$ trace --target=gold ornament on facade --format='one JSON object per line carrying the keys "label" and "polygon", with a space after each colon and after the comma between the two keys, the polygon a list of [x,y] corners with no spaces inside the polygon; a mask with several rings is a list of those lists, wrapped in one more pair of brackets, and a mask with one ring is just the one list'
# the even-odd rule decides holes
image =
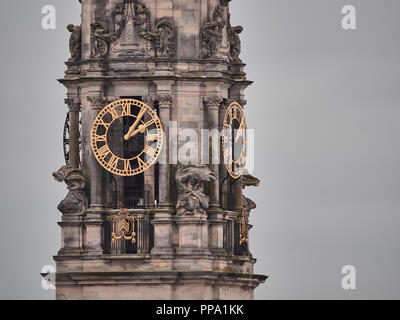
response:
{"label": "gold ornament on facade", "polygon": [[91,131],[91,143],[93,154],[102,167],[114,174],[121,176],[132,176],[140,174],[150,168],[155,162],[160,154],[164,138],[161,122],[155,111],[143,102],[133,99],[123,99],[112,102],[102,109],[97,116],[93,123]]}
{"label": "gold ornament on facade", "polygon": [[240,246],[244,244],[244,243],[248,244],[248,213],[244,211],[243,210],[241,216],[237,218],[237,221],[239,225],[239,244]]}
{"label": "gold ornament on facade", "polygon": [[136,218],[134,216],[130,216],[127,209],[120,209],[119,213],[115,215],[108,218],[112,225],[112,243],[122,239],[126,240],[130,240],[133,244],[136,243],[136,233],[134,232],[135,228],[135,222]]}
{"label": "gold ornament on facade", "polygon": [[244,111],[240,104],[236,102],[232,102],[229,106],[226,111],[223,123],[223,133],[222,137],[224,162],[228,172],[232,178],[237,179],[242,175],[246,165],[247,149],[247,124]]}

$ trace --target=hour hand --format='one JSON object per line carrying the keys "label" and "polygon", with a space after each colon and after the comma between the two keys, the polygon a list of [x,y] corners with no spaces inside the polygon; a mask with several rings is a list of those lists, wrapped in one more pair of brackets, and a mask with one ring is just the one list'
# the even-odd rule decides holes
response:
{"label": "hour hand", "polygon": [[131,138],[133,136],[137,134],[138,133],[134,131],[142,118],[145,112],[145,111],[143,108],[138,115],[136,120],[133,125],[132,125],[128,131],[128,132],[124,137],[125,140],[127,140]]}

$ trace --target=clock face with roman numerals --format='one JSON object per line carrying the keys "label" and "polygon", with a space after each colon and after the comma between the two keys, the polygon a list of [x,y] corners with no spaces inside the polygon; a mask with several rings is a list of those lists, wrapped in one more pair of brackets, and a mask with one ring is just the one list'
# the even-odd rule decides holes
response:
{"label": "clock face with roman numerals", "polygon": [[102,167],[114,174],[121,176],[133,176],[144,172],[154,164],[160,154],[163,142],[163,132],[161,123],[155,111],[145,104],[135,99],[120,99],[108,105],[100,111],[93,123],[91,133],[91,143],[93,154]]}
{"label": "clock face with roman numerals", "polygon": [[223,133],[222,137],[224,161],[227,169],[232,178],[237,179],[242,175],[246,166],[247,148],[247,125],[244,111],[240,104],[233,102],[227,109],[224,119],[223,126]]}

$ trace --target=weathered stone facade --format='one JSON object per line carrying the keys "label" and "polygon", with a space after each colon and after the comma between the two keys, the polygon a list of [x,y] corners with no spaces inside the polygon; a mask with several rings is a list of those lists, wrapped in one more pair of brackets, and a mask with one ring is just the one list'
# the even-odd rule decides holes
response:
{"label": "weathered stone facade", "polygon": [[[253,274],[254,259],[247,248],[238,248],[236,222],[243,210],[242,181],[229,179],[224,164],[182,169],[178,164],[160,164],[149,169],[143,174],[143,185],[150,205],[135,204],[128,212],[138,218],[136,233],[138,237],[134,252],[123,243],[118,247],[109,247],[107,218],[119,210],[114,206],[113,196],[124,190],[123,177],[114,177],[99,166],[92,153],[90,139],[91,126],[99,111],[110,102],[123,97],[135,97],[156,108],[165,131],[165,156],[167,161],[176,156],[168,151],[169,121],[176,121],[178,131],[187,128],[196,129],[221,129],[223,116],[228,103],[235,101],[245,105],[244,91],[250,84],[243,71],[244,65],[240,59],[240,33],[243,27],[231,27],[228,0],[82,0],[82,22],[80,27],[70,26],[71,36],[70,44],[71,54],[65,77],[59,81],[67,87],[67,100],[70,104],[71,124],[76,136],[80,112],[82,120],[82,149],[79,160],[78,143],[71,142],[72,167],[79,169],[86,182],[86,192],[90,205],[86,210],[62,215],[62,247],[55,259],[57,264],[56,286],[58,299],[252,299],[254,290],[267,277]],[[184,176],[195,172],[198,178],[188,182]],[[184,188],[193,183],[199,191]],[[126,206],[117,198],[117,208]]]}

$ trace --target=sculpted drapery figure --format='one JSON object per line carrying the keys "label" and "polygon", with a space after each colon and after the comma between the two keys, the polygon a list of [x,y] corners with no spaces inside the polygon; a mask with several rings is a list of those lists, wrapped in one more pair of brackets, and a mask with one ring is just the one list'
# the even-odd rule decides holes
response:
{"label": "sculpted drapery figure", "polygon": [[224,17],[224,11],[221,5],[217,5],[216,9],[215,9],[213,17],[213,21],[207,23],[203,26],[201,34],[201,43],[202,47],[201,52],[201,57],[205,59],[212,58],[215,56],[218,51],[219,45],[223,42],[224,38],[224,34],[223,33],[226,28],[227,22]]}
{"label": "sculpted drapery figure", "polygon": [[79,26],[75,26],[72,24],[67,25],[67,29],[71,34],[69,41],[69,47],[71,56],[70,61],[79,61],[81,57],[81,27]]}
{"label": "sculpted drapery figure", "polygon": [[178,191],[177,212],[179,214],[187,214],[191,215],[196,214],[204,214],[209,205],[209,197],[204,194],[204,183],[207,181],[215,181],[216,178],[213,172],[205,165],[187,165],[179,168],[175,177]]}
{"label": "sculpted drapery figure", "polygon": [[58,206],[58,210],[64,214],[76,214],[84,212],[88,207],[88,202],[86,194],[84,191],[85,187],[85,179],[79,169],[68,167],[70,166],[62,166],[58,171],[53,173],[54,179],[59,182],[65,182],[69,191],[66,197],[62,200]]}
{"label": "sculpted drapery figure", "polygon": [[151,42],[152,42],[154,47],[156,51],[156,56],[160,58],[175,58],[176,52],[176,36],[177,38],[176,28],[171,22],[166,19],[162,19],[161,21],[156,24],[155,32],[148,32],[142,35]]}

